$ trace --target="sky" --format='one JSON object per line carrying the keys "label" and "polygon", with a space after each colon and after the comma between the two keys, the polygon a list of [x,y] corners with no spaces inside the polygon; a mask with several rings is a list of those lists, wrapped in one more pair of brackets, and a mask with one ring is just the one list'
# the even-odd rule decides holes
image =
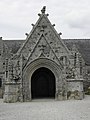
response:
{"label": "sky", "polygon": [[41,13],[41,10],[43,6],[46,6],[46,13],[50,14],[49,15],[49,17],[48,17],[52,24],[55,24],[55,28],[58,33],[60,33],[61,31],[62,35],[61,38],[64,39],[86,39],[90,38],[90,0],[0,0],[0,37],[2,37],[4,39],[24,39],[26,38],[25,33],[30,33],[30,32],[32,28],[31,23],[35,24],[38,19],[39,18],[38,13]]}

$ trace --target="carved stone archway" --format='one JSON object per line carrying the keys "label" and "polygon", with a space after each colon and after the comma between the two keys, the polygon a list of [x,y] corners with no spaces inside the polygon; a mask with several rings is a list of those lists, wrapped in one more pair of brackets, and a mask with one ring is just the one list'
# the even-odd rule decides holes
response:
{"label": "carved stone archway", "polygon": [[41,58],[37,59],[33,61],[26,66],[26,68],[24,68],[23,73],[23,91],[24,101],[31,101],[32,100],[31,89],[31,78],[34,72],[38,69],[43,67],[48,69],[54,74],[55,78],[55,86],[56,84],[55,89],[56,89],[55,92],[55,99],[57,99],[57,97],[59,89],[62,89],[62,66],[59,65],[53,61],[49,59],[45,58]]}

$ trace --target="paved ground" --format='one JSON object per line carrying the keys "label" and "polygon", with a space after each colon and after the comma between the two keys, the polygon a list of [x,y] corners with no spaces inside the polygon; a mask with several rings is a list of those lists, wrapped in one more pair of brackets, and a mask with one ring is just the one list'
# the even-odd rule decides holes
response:
{"label": "paved ground", "polygon": [[46,100],[40,100],[36,101],[36,100],[32,102],[22,103],[3,103],[1,99],[0,102],[0,120],[90,120],[90,96],[85,96],[87,97],[83,100],[74,100],[62,101]]}

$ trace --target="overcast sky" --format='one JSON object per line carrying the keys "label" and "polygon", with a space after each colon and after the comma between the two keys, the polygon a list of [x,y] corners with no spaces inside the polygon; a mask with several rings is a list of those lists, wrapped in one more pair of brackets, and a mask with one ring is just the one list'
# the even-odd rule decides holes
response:
{"label": "overcast sky", "polygon": [[51,22],[51,23],[56,25],[55,28],[56,29],[58,33],[62,32],[62,38],[90,38],[90,0],[0,0],[0,36],[2,36],[4,40],[5,39],[25,39],[25,33],[29,33],[32,28],[31,24],[33,23],[35,24],[38,19],[38,15],[36,14],[40,13],[43,6],[46,6],[46,13],[49,13],[49,19]]}

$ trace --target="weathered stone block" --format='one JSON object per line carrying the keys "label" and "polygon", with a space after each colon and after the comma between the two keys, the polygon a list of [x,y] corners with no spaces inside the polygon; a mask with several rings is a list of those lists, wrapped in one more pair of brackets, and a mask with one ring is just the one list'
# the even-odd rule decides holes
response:
{"label": "weathered stone block", "polygon": [[19,93],[20,89],[20,83],[6,83],[5,86],[4,101],[5,102],[6,102],[10,103],[19,101],[20,91]]}
{"label": "weathered stone block", "polygon": [[84,92],[83,87],[83,80],[79,80],[71,79],[67,81],[68,83],[67,97],[67,99],[73,99],[80,100],[84,98],[84,94],[83,90]]}

